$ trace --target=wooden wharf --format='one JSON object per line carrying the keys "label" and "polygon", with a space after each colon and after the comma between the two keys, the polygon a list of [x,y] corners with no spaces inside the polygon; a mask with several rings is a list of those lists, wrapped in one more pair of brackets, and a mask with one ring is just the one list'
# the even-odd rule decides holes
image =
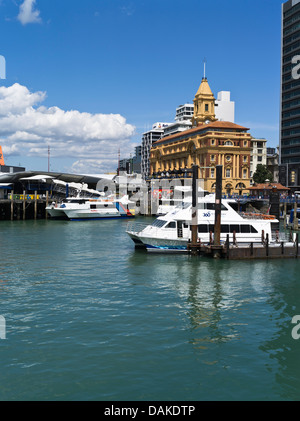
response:
{"label": "wooden wharf", "polygon": [[8,199],[0,199],[0,220],[16,220],[39,219],[48,219],[47,213],[45,209],[48,204],[48,191],[46,191],[45,197],[41,197],[35,190],[34,194],[29,194],[24,191],[23,194],[15,194],[12,190]]}
{"label": "wooden wharf", "polygon": [[275,241],[269,242],[267,238],[260,243],[238,244],[234,242],[230,244],[229,239],[223,244],[217,245],[213,244],[203,245],[200,243],[194,246],[192,244],[188,244],[187,250],[189,254],[215,258],[223,258],[229,260],[240,260],[244,259],[248,260],[261,259],[269,259],[300,258],[299,238],[298,234],[294,234],[294,238],[289,241]]}

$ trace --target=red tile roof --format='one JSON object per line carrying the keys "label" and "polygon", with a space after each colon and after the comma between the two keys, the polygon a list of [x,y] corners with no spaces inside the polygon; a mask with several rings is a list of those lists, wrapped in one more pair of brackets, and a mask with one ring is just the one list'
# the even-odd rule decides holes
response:
{"label": "red tile roof", "polygon": [[289,188],[284,186],[279,183],[273,183],[269,182],[271,183],[260,183],[256,184],[251,187],[247,188],[250,190],[269,190],[275,187],[276,187],[277,190],[290,190]]}
{"label": "red tile roof", "polygon": [[214,121],[216,122],[211,122],[207,124],[204,123],[202,124],[187,130],[168,136],[162,138],[155,142],[153,145],[154,146],[159,143],[162,143],[167,140],[170,140],[195,133],[200,132],[205,129],[210,128],[215,129],[230,129],[242,131],[247,130],[249,130],[249,128],[244,127],[231,122],[223,121]]}

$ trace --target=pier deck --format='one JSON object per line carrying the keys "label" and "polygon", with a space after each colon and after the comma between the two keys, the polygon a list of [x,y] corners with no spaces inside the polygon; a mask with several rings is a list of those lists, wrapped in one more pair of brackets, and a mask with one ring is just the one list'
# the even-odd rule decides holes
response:
{"label": "pier deck", "polygon": [[261,244],[237,245],[229,244],[219,245],[203,245],[189,246],[187,250],[190,254],[216,258],[224,258],[230,260],[253,259],[265,259],[300,258],[300,249],[298,241],[298,234],[295,242],[282,242],[266,244]]}

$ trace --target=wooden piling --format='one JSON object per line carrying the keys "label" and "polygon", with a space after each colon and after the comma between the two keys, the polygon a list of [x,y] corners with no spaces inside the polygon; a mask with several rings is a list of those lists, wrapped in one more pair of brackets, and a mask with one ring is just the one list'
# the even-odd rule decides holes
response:
{"label": "wooden piling", "polygon": [[11,220],[15,219],[13,218],[14,214],[13,216],[14,208],[14,203],[13,199],[14,195],[14,191],[12,189],[11,192]]}
{"label": "wooden piling", "polygon": [[227,259],[229,259],[230,247],[229,233],[228,235],[227,233],[226,240],[226,253]]}
{"label": "wooden piling", "polygon": [[[47,189],[46,194],[46,207],[48,207],[49,197],[49,193]],[[45,212],[45,219],[48,219],[48,213],[46,209]]]}
{"label": "wooden piling", "polygon": [[191,246],[190,244],[191,252],[195,256],[198,252],[198,245],[197,241],[198,237],[198,216],[197,212],[198,204],[198,189],[197,185],[198,173],[198,166],[193,164],[192,169],[192,214],[191,235]]}
{"label": "wooden piling", "polygon": [[26,218],[26,192],[24,189],[23,194],[23,220],[27,219]]}
{"label": "wooden piling", "polygon": [[297,200],[295,200],[294,207],[294,215],[293,228],[294,230],[298,230],[298,225],[297,210]]}
{"label": "wooden piling", "polygon": [[216,181],[215,202],[215,215],[214,236],[214,245],[219,247],[220,243],[221,223],[221,209],[222,187],[222,168],[224,168],[220,165],[216,165]]}
{"label": "wooden piling", "polygon": [[37,191],[35,191],[34,206],[34,219],[37,219]]}

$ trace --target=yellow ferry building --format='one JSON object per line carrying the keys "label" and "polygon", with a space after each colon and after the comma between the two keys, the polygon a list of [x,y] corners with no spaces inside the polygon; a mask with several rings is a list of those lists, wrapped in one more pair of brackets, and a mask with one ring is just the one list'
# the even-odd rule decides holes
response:
{"label": "yellow ferry building", "polygon": [[193,164],[198,165],[199,169],[198,177],[204,180],[204,189],[213,192],[215,187],[216,177],[215,166],[223,165],[223,193],[230,194],[236,193],[240,195],[248,191],[250,184],[250,168],[251,136],[248,132],[249,129],[231,122],[217,120],[215,116],[215,99],[209,86],[207,78],[203,78],[194,100],[194,114],[192,120],[192,128],[183,132],[161,138],[153,144],[150,154],[150,174],[152,175],[163,172],[170,172],[176,170],[178,174],[184,169],[190,169]]}

